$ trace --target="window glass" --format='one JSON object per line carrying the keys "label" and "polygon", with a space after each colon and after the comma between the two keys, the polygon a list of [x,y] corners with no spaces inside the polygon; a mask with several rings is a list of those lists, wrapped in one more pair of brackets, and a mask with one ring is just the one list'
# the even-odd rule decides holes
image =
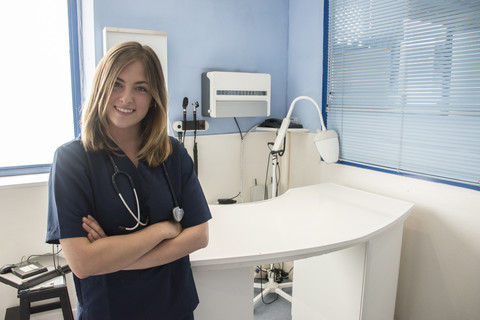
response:
{"label": "window glass", "polygon": [[52,162],[54,151],[59,145],[73,138],[74,130],[70,65],[68,18],[67,1],[49,0],[25,0],[21,1],[0,1],[0,27],[3,45],[0,51],[0,70],[2,70],[0,80],[1,105],[2,115],[0,119],[0,148],[2,156],[0,158],[0,168],[26,166],[35,166],[39,164],[48,164]]}
{"label": "window glass", "polygon": [[480,68],[480,1],[364,0],[329,0],[329,12],[327,102],[327,117],[329,127],[339,132],[342,161],[402,173],[415,175],[478,188],[480,184]]}

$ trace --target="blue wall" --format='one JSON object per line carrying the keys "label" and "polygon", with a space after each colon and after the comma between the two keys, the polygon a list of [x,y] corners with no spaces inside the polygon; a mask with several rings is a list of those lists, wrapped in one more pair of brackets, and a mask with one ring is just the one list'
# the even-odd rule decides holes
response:
{"label": "blue wall", "polygon": [[[324,1],[306,0],[290,0],[289,17],[289,42],[288,61],[287,110],[290,106],[290,104],[297,96],[304,95],[309,96],[315,100],[321,108],[322,98],[323,54],[323,17]],[[320,121],[315,106],[310,102],[305,100],[301,100],[294,106],[293,116],[298,117],[305,128],[310,128],[313,132],[316,128],[320,128]]]}
{"label": "blue wall", "polygon": [[[181,120],[182,116],[181,102],[186,95],[190,101],[201,100],[201,74],[206,71],[221,70],[269,73],[272,77],[272,105],[271,117],[283,118],[291,101],[300,94],[308,94],[321,103],[321,68],[323,17],[323,1],[309,0],[216,0],[104,0],[94,2],[94,24],[96,62],[102,57],[102,31],[105,26],[115,27],[166,31],[168,35],[168,68],[170,111],[171,122]],[[210,129],[204,134],[213,134],[238,132],[232,118],[216,119],[204,117],[210,124]],[[238,118],[243,132],[264,118]],[[300,122],[307,124],[309,112],[315,112],[312,107],[304,108],[299,106],[295,109],[305,109],[307,113],[300,115]],[[312,128],[318,127],[318,123],[313,123]]]}

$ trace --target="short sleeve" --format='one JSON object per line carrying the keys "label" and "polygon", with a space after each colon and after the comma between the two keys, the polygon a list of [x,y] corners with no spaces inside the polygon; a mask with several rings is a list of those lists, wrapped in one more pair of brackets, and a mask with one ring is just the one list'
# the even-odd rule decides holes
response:
{"label": "short sleeve", "polygon": [[48,188],[48,211],[47,232],[46,243],[58,243],[60,238],[85,237],[86,233],[82,227],[82,218],[93,211],[93,197],[90,179],[88,170],[86,153],[80,141],[75,140],[60,147],[56,150],[50,173]]}

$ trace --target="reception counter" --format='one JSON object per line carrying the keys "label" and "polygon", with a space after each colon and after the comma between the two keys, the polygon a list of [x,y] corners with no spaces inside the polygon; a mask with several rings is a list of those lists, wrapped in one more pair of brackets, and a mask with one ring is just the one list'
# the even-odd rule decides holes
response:
{"label": "reception counter", "polygon": [[191,254],[191,262],[201,303],[195,312],[196,320],[235,319],[242,320],[253,319],[253,266],[286,261],[294,261],[292,316],[293,320],[326,319],[393,319],[401,248],[403,224],[414,204],[334,184],[320,184],[287,190],[285,194],[273,199],[257,202],[229,205],[214,205],[210,207],[213,218],[210,223],[210,241],[208,247]]}

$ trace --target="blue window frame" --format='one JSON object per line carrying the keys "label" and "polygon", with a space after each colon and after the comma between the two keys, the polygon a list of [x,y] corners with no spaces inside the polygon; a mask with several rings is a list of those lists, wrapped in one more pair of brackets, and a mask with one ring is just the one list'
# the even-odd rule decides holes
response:
{"label": "blue window frame", "polygon": [[82,99],[81,96],[80,71],[80,63],[78,30],[79,22],[78,24],[77,5],[77,0],[68,0],[69,33],[71,57],[70,55],[71,69],[72,97],[73,113],[73,121],[75,138],[80,135],[80,119]]}

